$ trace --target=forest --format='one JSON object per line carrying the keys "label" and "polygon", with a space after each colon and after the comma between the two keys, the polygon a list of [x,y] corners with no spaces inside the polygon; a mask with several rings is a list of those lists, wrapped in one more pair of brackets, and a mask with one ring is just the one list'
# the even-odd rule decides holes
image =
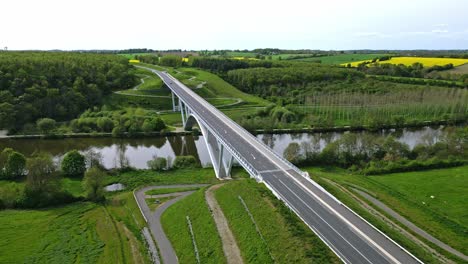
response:
{"label": "forest", "polygon": [[125,58],[113,55],[72,53],[68,52],[1,52],[0,57],[0,129],[8,129],[11,133],[29,126],[33,126],[38,119],[49,118],[55,121],[63,121],[73,119],[85,110],[93,106],[101,104],[104,96],[117,89],[123,89],[132,87],[139,81],[133,72],[133,68]]}

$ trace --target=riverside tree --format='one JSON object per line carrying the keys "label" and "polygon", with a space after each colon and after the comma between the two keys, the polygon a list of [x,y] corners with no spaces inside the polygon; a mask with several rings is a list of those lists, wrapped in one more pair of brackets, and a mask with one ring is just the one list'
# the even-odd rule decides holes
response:
{"label": "riverside tree", "polygon": [[61,166],[62,171],[66,176],[73,177],[82,177],[84,174],[86,170],[86,166],[85,157],[76,150],[72,150],[72,151],[67,152],[64,157]]}

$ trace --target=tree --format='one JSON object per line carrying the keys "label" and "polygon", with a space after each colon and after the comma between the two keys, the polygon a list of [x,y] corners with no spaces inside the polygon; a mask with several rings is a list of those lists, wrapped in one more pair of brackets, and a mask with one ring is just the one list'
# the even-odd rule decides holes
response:
{"label": "tree", "polygon": [[8,154],[4,169],[4,177],[9,179],[13,179],[24,175],[25,173],[26,163],[26,159],[23,154],[20,153],[15,151],[13,151]]}
{"label": "tree", "polygon": [[42,153],[40,153],[27,160],[27,169],[28,173],[25,186],[25,198],[24,205],[28,207],[39,207],[64,202],[53,198],[61,191],[60,180],[56,171],[56,166],[51,155]]}
{"label": "tree", "polygon": [[300,161],[302,157],[301,153],[301,149],[300,145],[296,142],[291,142],[285,150],[284,149],[283,155],[285,159],[291,162],[296,163]]}
{"label": "tree", "polygon": [[37,120],[36,124],[37,124],[38,129],[44,134],[48,134],[53,130],[54,130],[56,125],[56,121],[50,118],[44,118]]}
{"label": "tree", "polygon": [[105,172],[96,167],[91,167],[85,174],[82,184],[84,188],[86,191],[86,196],[89,200],[97,202],[102,201],[105,199],[104,194],[104,180],[106,176]]}
{"label": "tree", "polygon": [[156,155],[153,159],[147,162],[148,167],[152,169],[153,170],[157,171],[161,171],[167,169],[167,161],[165,158],[161,157],[156,157]]}
{"label": "tree", "polygon": [[81,177],[85,174],[86,168],[85,157],[76,150],[72,150],[65,154],[61,166],[62,171],[66,176],[73,177]]}

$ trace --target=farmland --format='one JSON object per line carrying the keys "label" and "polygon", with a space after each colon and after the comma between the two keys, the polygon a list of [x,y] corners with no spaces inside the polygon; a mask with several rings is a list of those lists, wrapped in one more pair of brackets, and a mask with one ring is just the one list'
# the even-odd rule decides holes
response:
{"label": "farmland", "polygon": [[338,55],[324,56],[310,58],[300,59],[300,61],[319,61],[323,64],[335,64],[335,65],[351,63],[353,65],[357,62],[365,61],[384,56],[386,56],[389,54],[342,54]]}
{"label": "farmland", "polygon": [[[416,63],[420,63],[424,65],[424,67],[441,66],[449,64],[453,64],[454,67],[460,66],[464,64],[468,63],[468,59],[448,58],[437,58],[417,57],[393,57],[389,60],[384,61],[379,63],[385,64],[383,63],[398,64],[402,64],[406,66],[410,66]],[[364,62],[369,62],[371,58],[351,63],[351,67],[356,67],[360,64]],[[346,63],[342,63],[342,65],[346,65]]]}

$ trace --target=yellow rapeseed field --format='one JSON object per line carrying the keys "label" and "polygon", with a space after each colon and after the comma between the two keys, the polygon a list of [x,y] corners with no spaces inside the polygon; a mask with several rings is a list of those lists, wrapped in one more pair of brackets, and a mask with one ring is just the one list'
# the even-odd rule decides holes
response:
{"label": "yellow rapeseed field", "polygon": [[189,58],[182,58],[182,61],[185,62],[189,62]]}
{"label": "yellow rapeseed field", "polygon": [[[441,66],[446,65],[451,63],[456,67],[468,63],[468,59],[445,58],[437,58],[415,57],[392,57],[390,60],[379,62],[380,63],[403,64],[409,66],[417,62],[422,63],[426,67],[431,67],[436,65]],[[360,63],[367,62],[371,62],[371,60],[367,60],[363,61],[359,61],[350,63],[352,67],[357,67]],[[347,63],[341,65],[347,66]]]}
{"label": "yellow rapeseed field", "polygon": [[140,63],[140,61],[138,60],[132,59],[128,61],[131,63]]}

